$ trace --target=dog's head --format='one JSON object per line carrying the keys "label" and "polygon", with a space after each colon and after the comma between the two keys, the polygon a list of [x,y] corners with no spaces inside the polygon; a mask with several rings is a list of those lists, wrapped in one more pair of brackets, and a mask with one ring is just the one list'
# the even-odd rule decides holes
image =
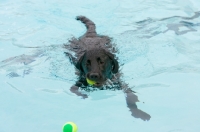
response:
{"label": "dog's head", "polygon": [[81,56],[76,65],[76,67],[84,76],[90,80],[94,81],[97,83],[93,86],[99,87],[103,85],[108,78],[112,78],[112,74],[114,74],[118,72],[118,68],[119,68],[118,62],[114,57],[114,55],[107,51],[103,49],[94,49],[87,51]]}

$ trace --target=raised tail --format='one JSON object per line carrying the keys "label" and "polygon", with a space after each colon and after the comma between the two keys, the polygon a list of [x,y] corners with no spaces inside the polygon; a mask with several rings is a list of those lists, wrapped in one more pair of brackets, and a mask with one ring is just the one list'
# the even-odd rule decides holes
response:
{"label": "raised tail", "polygon": [[93,37],[97,36],[96,29],[96,27],[93,21],[92,21],[86,17],[84,16],[77,16],[76,19],[82,21],[80,22],[84,23],[87,29],[87,32],[85,34],[86,37]]}

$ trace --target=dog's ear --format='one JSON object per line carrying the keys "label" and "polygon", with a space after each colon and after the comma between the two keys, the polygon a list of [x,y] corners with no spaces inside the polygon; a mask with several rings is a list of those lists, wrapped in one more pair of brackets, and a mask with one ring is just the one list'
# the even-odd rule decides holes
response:
{"label": "dog's ear", "polygon": [[65,55],[68,56],[71,63],[71,64],[75,65],[75,58],[72,56],[73,55],[68,52],[64,52]]}
{"label": "dog's ear", "polygon": [[79,59],[77,63],[76,62],[75,66],[80,72],[84,72],[82,66],[82,62],[85,56],[85,54],[83,54]]}
{"label": "dog's ear", "polygon": [[114,74],[118,72],[119,68],[119,66],[118,62],[114,57],[113,62],[113,66],[112,71]]}
{"label": "dog's ear", "polygon": [[108,56],[112,61],[112,65],[113,65],[112,69],[112,73],[114,73],[114,74],[118,72],[119,66],[118,62],[114,57],[114,55],[109,52],[105,51]]}

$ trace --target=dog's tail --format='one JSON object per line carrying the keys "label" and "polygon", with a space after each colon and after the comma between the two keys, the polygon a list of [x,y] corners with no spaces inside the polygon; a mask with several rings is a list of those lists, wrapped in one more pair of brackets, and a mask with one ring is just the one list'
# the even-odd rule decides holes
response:
{"label": "dog's tail", "polygon": [[82,21],[80,22],[84,23],[87,29],[87,32],[85,33],[86,37],[93,37],[97,36],[96,29],[96,27],[93,21],[92,21],[86,17],[84,16],[77,16],[76,19]]}

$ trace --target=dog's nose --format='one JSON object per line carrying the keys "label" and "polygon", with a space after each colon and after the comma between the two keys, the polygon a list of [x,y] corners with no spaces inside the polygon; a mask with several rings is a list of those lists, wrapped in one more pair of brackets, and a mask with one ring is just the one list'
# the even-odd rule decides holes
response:
{"label": "dog's nose", "polygon": [[89,77],[91,80],[96,80],[100,78],[100,75],[97,73],[91,73],[90,72]]}

